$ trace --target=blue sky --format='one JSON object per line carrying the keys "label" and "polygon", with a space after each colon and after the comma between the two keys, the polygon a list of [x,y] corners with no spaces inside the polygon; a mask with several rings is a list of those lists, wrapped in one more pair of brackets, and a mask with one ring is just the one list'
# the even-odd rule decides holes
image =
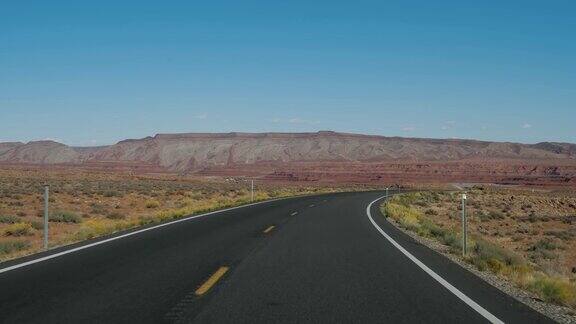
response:
{"label": "blue sky", "polygon": [[392,136],[448,138],[452,137],[525,142],[553,141],[576,142],[576,1],[156,1],[54,1],[4,2],[0,14],[0,141],[54,139],[73,145],[103,145],[127,138],[139,138],[158,133],[246,131],[250,132],[331,130]]}

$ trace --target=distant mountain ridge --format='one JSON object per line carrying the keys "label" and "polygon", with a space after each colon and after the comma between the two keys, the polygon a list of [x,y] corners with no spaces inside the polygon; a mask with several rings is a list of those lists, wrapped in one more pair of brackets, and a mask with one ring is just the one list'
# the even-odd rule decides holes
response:
{"label": "distant mountain ridge", "polygon": [[281,164],[301,162],[354,162],[359,163],[397,161],[451,161],[496,159],[576,161],[576,144],[546,142],[535,144],[526,144],[469,140],[408,138],[340,133],[327,131],[312,133],[203,133],[159,134],[153,137],[125,140],[113,145],[98,147],[72,147],[52,141],[38,141],[26,143],[0,143],[0,163],[23,163],[44,165],[61,164],[83,164],[93,162],[139,162],[160,167],[171,172],[194,172],[205,168],[224,167],[230,168],[236,165],[249,165],[258,163]]}

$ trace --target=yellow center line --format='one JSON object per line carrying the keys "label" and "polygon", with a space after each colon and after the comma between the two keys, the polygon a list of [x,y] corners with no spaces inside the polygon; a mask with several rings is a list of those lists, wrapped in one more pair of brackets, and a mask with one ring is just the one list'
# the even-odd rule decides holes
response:
{"label": "yellow center line", "polygon": [[276,226],[271,225],[273,226],[268,227],[264,232],[266,234],[272,231],[275,227]]}
{"label": "yellow center line", "polygon": [[195,295],[199,296],[203,295],[209,291],[224,275],[229,269],[229,267],[222,266],[201,286],[195,291]]}

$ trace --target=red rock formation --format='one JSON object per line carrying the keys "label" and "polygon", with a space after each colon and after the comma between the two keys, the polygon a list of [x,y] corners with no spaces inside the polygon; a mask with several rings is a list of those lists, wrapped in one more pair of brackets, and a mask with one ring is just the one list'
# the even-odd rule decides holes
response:
{"label": "red rock formation", "polygon": [[133,169],[140,165],[140,170],[162,170],[166,172],[195,173],[206,175],[258,175],[273,179],[296,181],[343,181],[366,182],[403,181],[438,181],[447,182],[458,181],[573,184],[576,177],[576,145],[563,143],[521,144],[449,139],[422,139],[336,133],[332,132],[312,133],[237,133],[215,134],[202,133],[184,134],[163,134],[136,140],[126,140],[110,146],[89,148],[76,148],[50,141],[0,144],[0,163],[8,164],[71,165],[92,168]]}

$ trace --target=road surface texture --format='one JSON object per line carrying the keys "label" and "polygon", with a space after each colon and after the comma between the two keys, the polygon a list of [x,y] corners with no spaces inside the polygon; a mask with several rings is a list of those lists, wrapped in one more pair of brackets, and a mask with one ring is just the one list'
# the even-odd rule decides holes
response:
{"label": "road surface texture", "polygon": [[[371,205],[372,222],[366,207],[383,194],[375,192],[364,193],[345,193],[286,199],[249,206],[186,220],[84,248],[79,245],[0,265],[0,323],[356,323],[485,323],[489,321],[512,323],[542,323],[551,321],[469,273],[391,226],[378,211],[379,202]],[[79,247],[77,251],[39,262],[34,260]]]}

